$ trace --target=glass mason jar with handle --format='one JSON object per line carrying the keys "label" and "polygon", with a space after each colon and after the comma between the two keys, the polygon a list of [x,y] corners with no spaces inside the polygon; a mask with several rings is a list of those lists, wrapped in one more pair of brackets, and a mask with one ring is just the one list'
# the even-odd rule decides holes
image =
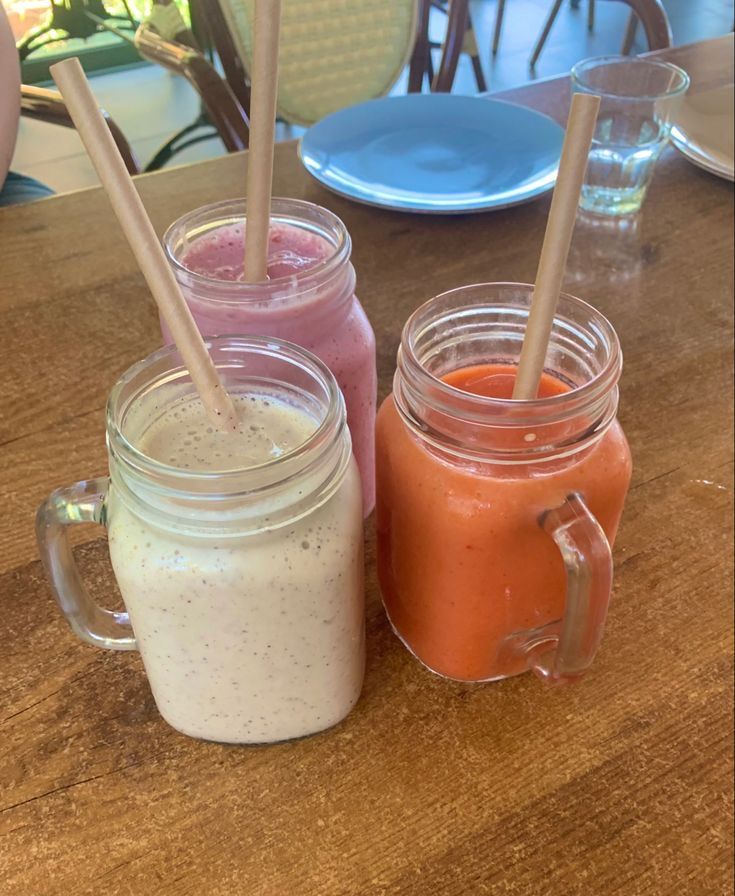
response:
{"label": "glass mason jar with handle", "polygon": [[632,472],[628,445],[616,418],[622,357],[617,337],[609,322],[592,307],[571,296],[560,296],[538,399],[523,402],[510,399],[531,300],[532,286],[498,282],[460,288],[432,299],[415,312],[404,327],[392,392],[379,411],[376,437],[378,572],[385,608],[398,638],[430,669],[454,680],[479,681],[500,679],[531,669],[547,681],[575,680],[589,667],[601,638],[613,581],[611,551]]}
{"label": "glass mason jar with handle", "polygon": [[[242,433],[226,434],[213,431],[175,348],[164,348],[130,369],[113,388],[106,408],[110,478],[83,482],[55,491],[39,509],[36,526],[41,554],[55,597],[75,633],[90,644],[110,649],[139,649],[158,708],[168,723],[186,735],[225,742],[264,743],[308,735],[344,719],[360,695],[364,664],[362,502],[359,475],[352,455],[342,396],[331,373],[318,359],[293,345],[270,339],[227,337],[209,341],[212,357],[242,416]],[[92,521],[107,526],[111,560],[126,609],[122,613],[104,609],[86,592],[67,539],[67,525]]]}
{"label": "glass mason jar with handle", "polygon": [[[326,209],[307,201],[273,198],[272,203],[269,249],[268,280],[262,283],[243,282],[245,218],[245,200],[227,200],[198,208],[176,220],[164,235],[165,248],[176,277],[201,333],[205,336],[236,334],[250,334],[287,339],[314,353],[332,370],[343,393],[354,452],[362,478],[365,516],[374,507],[374,432],[377,383],[374,332],[355,294],[356,277],[351,261],[351,239],[342,221]],[[166,326],[162,324],[164,339],[171,342]]]}

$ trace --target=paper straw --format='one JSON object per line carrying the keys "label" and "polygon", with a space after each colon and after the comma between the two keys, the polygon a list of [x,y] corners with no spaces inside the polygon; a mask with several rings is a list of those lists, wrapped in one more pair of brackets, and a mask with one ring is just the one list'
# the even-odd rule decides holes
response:
{"label": "paper straw", "polygon": [[573,97],[554,191],[536,276],[532,299],[512,398],[529,400],[536,398],[545,360],[555,312],[562,284],[588,157],[596,123],[600,100],[599,96],[577,93]]}
{"label": "paper straw", "polygon": [[267,279],[268,244],[271,202],[278,70],[278,54],[281,0],[255,0],[255,12],[251,82],[250,137],[248,154],[244,276],[247,282],[261,282]]}
{"label": "paper straw", "polygon": [[99,109],[78,59],[70,58],[50,66],[50,71],[59,89],[134,255],[210,418],[222,430],[237,430],[238,420],[232,400],[225,389],[180,289],[137,191]]}

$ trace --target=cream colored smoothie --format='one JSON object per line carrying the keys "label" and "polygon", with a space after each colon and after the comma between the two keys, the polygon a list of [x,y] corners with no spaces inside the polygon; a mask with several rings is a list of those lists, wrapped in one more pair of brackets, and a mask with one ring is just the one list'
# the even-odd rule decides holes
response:
{"label": "cream colored smoothie", "polygon": [[[329,727],[345,717],[360,695],[364,663],[361,481],[353,458],[338,486],[325,501],[291,517],[283,510],[310,490],[309,473],[294,476],[274,489],[272,460],[287,457],[313,437],[319,423],[306,409],[282,398],[276,388],[264,389],[233,395],[242,420],[238,433],[226,434],[213,430],[198,398],[186,394],[151,416],[150,408],[125,424],[137,447],[145,456],[183,471],[221,473],[262,467],[264,492],[246,526],[249,531],[201,528],[182,511],[182,525],[166,525],[155,515],[133,507],[114,486],[109,495],[109,539],[111,559],[159,711],[172,726],[189,735],[218,741],[264,743],[306,735]],[[222,501],[223,520],[229,518],[231,502]],[[208,506],[209,522],[218,502],[213,496]]]}

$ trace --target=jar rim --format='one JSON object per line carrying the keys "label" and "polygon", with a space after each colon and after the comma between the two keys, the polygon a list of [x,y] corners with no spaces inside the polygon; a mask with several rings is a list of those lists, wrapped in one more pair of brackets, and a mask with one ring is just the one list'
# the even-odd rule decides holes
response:
{"label": "jar rim", "polygon": [[433,404],[441,405],[456,412],[456,402],[462,403],[462,419],[486,425],[521,427],[536,424],[541,413],[547,423],[557,417],[565,417],[597,401],[617,385],[622,369],[622,353],[617,335],[609,320],[590,304],[566,293],[561,293],[553,321],[568,322],[562,310],[564,306],[575,309],[593,321],[609,348],[608,356],[602,369],[584,383],[569,390],[552,396],[525,400],[498,398],[468,392],[451,385],[429,371],[417,355],[417,342],[421,333],[442,317],[430,313],[442,303],[476,291],[489,294],[493,291],[512,290],[523,292],[528,296],[528,307],[513,309],[511,305],[499,298],[494,299],[488,295],[482,302],[459,304],[444,316],[457,315],[464,309],[498,306],[517,311],[527,318],[533,291],[533,284],[500,281],[467,285],[444,292],[426,302],[413,312],[404,325],[398,355],[398,375],[407,375],[414,387],[420,392],[431,391]]}
{"label": "jar rim", "polygon": [[[591,91],[605,98],[626,102],[652,102],[657,100],[668,99],[685,94],[690,84],[690,78],[686,71],[673,63],[664,60],[650,59],[617,55],[604,55],[581,60],[572,67],[570,75],[573,85],[584,91]],[[676,83],[668,89],[658,93],[634,95],[603,88],[589,84],[585,77],[590,72],[605,66],[613,67],[622,66],[635,67],[666,71],[676,76]]]}
{"label": "jar rim", "polygon": [[[169,491],[179,491],[183,483],[196,484],[208,495],[230,495],[257,490],[249,487],[252,480],[267,478],[270,485],[282,485],[288,477],[277,477],[276,470],[291,467],[291,475],[299,475],[310,466],[312,457],[321,455],[342,438],[346,425],[346,414],[343,397],[332,373],[322,361],[306,349],[281,339],[255,336],[215,336],[204,341],[209,352],[235,350],[281,358],[308,371],[324,391],[326,408],[324,415],[306,440],[283,454],[256,465],[220,471],[183,469],[151,457],[136,446],[123,430],[123,420],[126,410],[143,396],[164,384],[186,379],[189,375],[176,347],[172,344],[162,347],[126,370],[112,388],[106,406],[107,438],[109,448],[127,467],[146,477],[155,477]],[[138,381],[134,393],[126,398],[124,391]],[[159,368],[154,375],[146,375],[152,368]],[[216,492],[207,487],[217,485]]]}
{"label": "jar rim", "polygon": [[178,218],[168,227],[163,236],[164,251],[177,277],[186,277],[195,287],[222,290],[224,295],[237,294],[237,302],[262,301],[264,292],[293,291],[293,284],[312,279],[322,281],[327,280],[351,256],[351,238],[342,220],[330,210],[306,200],[277,197],[271,199],[271,218],[283,218],[284,222],[298,227],[308,223],[308,228],[326,240],[335,250],[312,266],[301,271],[255,283],[238,280],[224,280],[193,270],[185,265],[174,251],[174,240],[183,227],[187,232],[198,228],[205,232],[217,225],[219,219],[227,219],[220,223],[229,223],[234,217],[246,221],[246,199],[242,197],[209,203],[191,210]]}

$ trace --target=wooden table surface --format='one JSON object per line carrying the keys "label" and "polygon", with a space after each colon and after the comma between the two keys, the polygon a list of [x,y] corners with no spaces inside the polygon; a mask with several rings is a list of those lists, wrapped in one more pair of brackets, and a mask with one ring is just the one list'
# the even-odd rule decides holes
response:
{"label": "wooden table surface", "polygon": [[[591,301],[613,321],[626,353],[619,412],[634,455],[634,479],[616,549],[615,592],[603,647],[588,678],[575,687],[546,690],[531,674],[487,686],[464,686],[435,678],[412,659],[391,633],[380,606],[368,536],[368,665],[363,697],[345,723],[307,740],[266,747],[229,747],[189,740],[159,718],[138,655],[94,650],[74,638],[53,601],[39,565],[33,534],[34,509],[53,487],[106,472],[103,414],[106,393],[124,369],[159,346],[154,307],[101,191],[87,190],[0,212],[0,383],[0,893],[15,896],[122,894],[225,896],[503,894],[724,896],[732,879],[732,587],[732,185],[696,168],[671,148],[661,160],[639,221],[618,223],[579,219],[568,267],[567,290]],[[441,290],[481,280],[533,280],[549,199],[476,217],[420,217],[366,208],[331,195],[304,174],[289,143],[277,149],[275,193],[313,200],[341,215],[353,237],[359,293],[377,333],[381,398],[388,392],[401,325],[412,309]],[[140,178],[140,191],[159,231],[190,207],[244,192],[246,156],[239,155]],[[694,89],[732,81],[732,36],[668,53],[692,73]],[[87,530],[77,557],[97,598],[111,603],[115,592],[102,532]],[[564,119],[569,83],[560,78],[507,94]]]}

